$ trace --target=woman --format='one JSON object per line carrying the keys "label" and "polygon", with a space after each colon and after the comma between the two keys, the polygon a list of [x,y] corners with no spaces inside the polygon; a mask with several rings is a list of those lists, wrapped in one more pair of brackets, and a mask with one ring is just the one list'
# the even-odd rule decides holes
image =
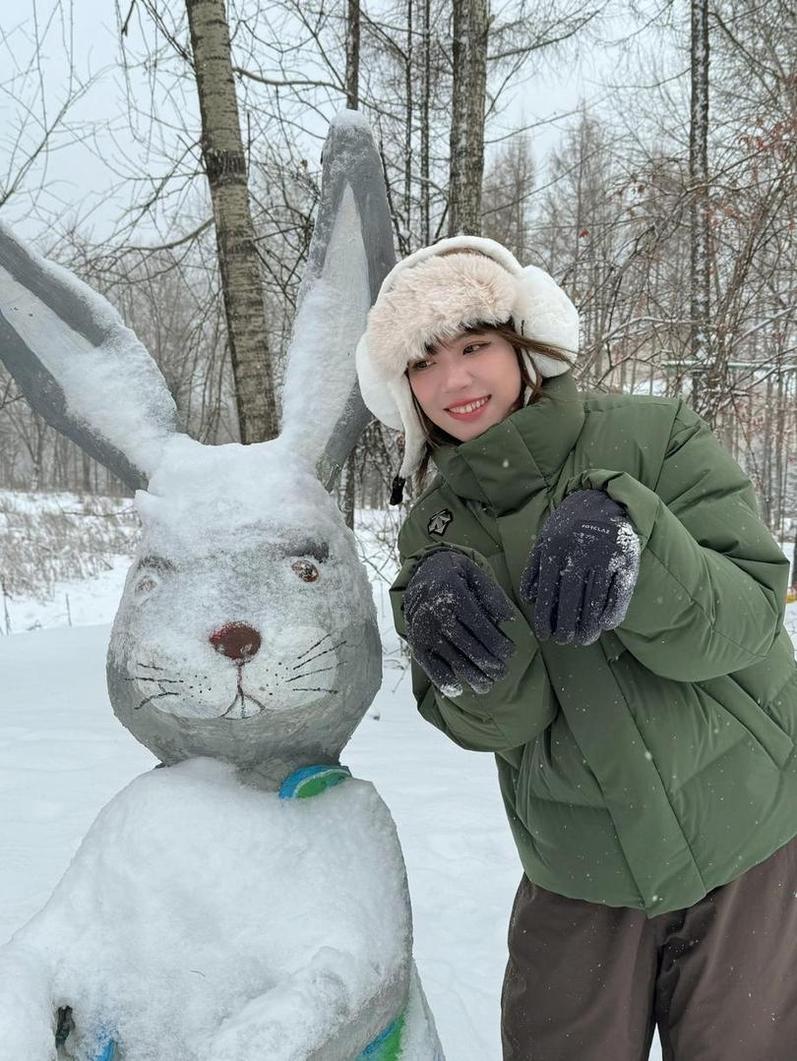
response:
{"label": "woman", "polygon": [[402,568],[392,590],[396,625],[413,652],[413,689],[421,714],[463,748],[496,753],[501,791],[524,872],[512,912],[502,1006],[503,1058],[521,1061],[644,1061],[657,1023],[666,1061],[793,1061],[797,1056],[797,826],[797,776],[793,753],[797,708],[797,667],[781,618],[789,565],[758,516],[751,484],[697,416],[678,399],[579,393],[569,371],[576,358],[578,315],[566,296],[542,270],[521,268],[509,251],[488,239],[456,237],[420,250],[395,267],[382,286],[356,354],[363,398],[377,417],[405,432],[404,478],[432,459],[438,474],[414,505],[398,537]]}

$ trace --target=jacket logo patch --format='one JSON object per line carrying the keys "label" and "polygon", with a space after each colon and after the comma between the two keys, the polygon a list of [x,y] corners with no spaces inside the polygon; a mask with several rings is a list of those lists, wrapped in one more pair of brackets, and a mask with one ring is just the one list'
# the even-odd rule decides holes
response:
{"label": "jacket logo patch", "polygon": [[429,533],[443,536],[453,517],[452,513],[449,510],[445,509],[434,514],[429,521],[427,527]]}

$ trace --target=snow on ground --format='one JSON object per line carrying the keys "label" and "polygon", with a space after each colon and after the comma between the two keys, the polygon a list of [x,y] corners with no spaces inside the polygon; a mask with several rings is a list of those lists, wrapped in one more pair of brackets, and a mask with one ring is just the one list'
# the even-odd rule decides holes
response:
{"label": "snow on ground", "polygon": [[[96,624],[98,609],[103,609],[110,589],[120,595],[126,573],[130,565],[130,557],[116,556],[110,560],[111,567],[95,577],[84,579],[73,579],[60,581],[50,596],[43,600],[30,597],[21,598],[8,602],[13,633],[64,626],[83,626]],[[111,619],[116,603],[114,599],[111,610]]]}
{"label": "snow on ground", "polygon": [[[499,1002],[508,915],[521,871],[499,799],[493,757],[459,750],[417,716],[391,621],[384,579],[374,574],[373,584],[386,654],[383,688],[342,757],[356,775],[372,779],[394,815],[404,850],[414,910],[417,962],[449,1061],[499,1061]],[[4,854],[0,882],[0,942],[42,906],[99,809],[132,778],[153,766],[154,758],[115,721],[106,697],[104,662],[110,626],[129,561],[118,556],[111,567],[91,579],[57,586],[51,602],[17,601],[18,615],[43,628],[0,638],[0,671],[3,693],[0,715],[0,849]],[[787,627],[797,637],[797,606],[787,608]],[[67,627],[63,599],[69,593],[72,627]],[[656,1041],[650,1061],[661,1061]]]}

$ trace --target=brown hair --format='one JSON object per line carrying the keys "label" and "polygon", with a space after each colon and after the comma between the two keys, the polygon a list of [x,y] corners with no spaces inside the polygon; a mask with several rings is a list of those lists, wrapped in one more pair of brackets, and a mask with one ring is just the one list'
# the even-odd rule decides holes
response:
{"label": "brown hair", "polygon": [[[525,404],[530,405],[538,400],[542,392],[542,386],[539,375],[531,376],[521,355],[523,351],[542,354],[552,359],[570,364],[569,358],[561,351],[518,333],[510,321],[502,324],[480,323],[462,329],[462,335],[476,334],[488,331],[493,331],[512,345],[518,359],[522,384],[521,395],[529,388],[530,394]],[[423,411],[413,393],[412,400],[422,426],[426,440],[425,450],[415,477],[415,489],[419,494],[423,488],[434,446],[458,444],[457,440],[433,423]],[[432,343],[427,343],[427,349],[431,349]]]}

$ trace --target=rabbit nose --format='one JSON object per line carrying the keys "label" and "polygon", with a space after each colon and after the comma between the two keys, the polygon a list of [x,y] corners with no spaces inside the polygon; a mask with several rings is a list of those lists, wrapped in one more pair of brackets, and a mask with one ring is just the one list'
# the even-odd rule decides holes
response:
{"label": "rabbit nose", "polygon": [[244,623],[228,623],[212,633],[209,640],[214,649],[218,652],[237,662],[245,663],[257,653],[261,645],[261,637],[257,630]]}

